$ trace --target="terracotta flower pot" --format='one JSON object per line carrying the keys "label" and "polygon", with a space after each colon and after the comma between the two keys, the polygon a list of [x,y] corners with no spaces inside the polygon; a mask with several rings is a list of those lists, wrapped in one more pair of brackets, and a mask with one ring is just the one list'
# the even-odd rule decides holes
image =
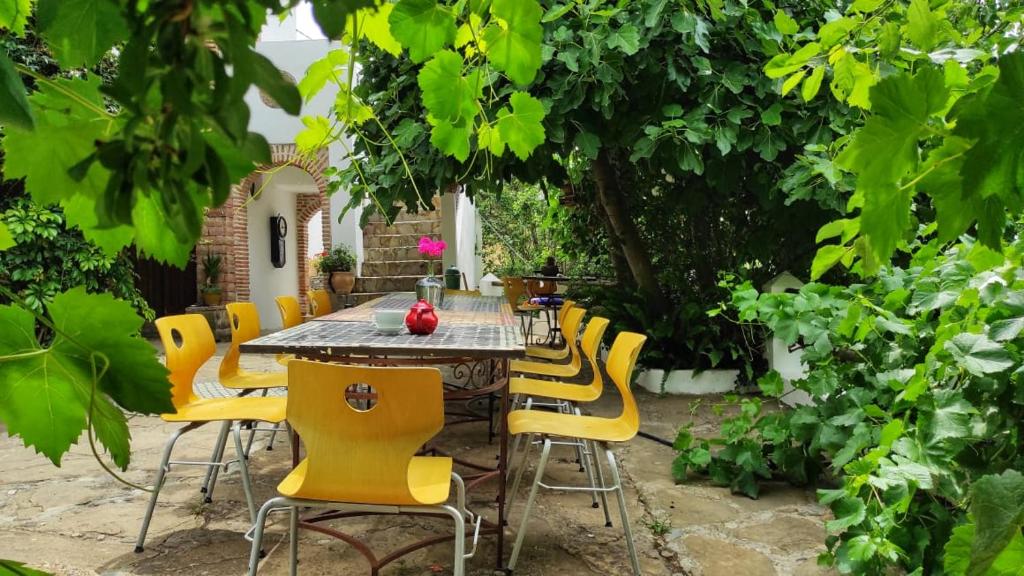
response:
{"label": "terracotta flower pot", "polygon": [[329,283],[333,292],[337,294],[344,295],[350,294],[354,288],[355,280],[355,273],[351,271],[331,271],[330,276]]}
{"label": "terracotta flower pot", "polygon": [[219,291],[214,292],[212,291],[202,292],[202,297],[203,301],[206,306],[217,306],[221,304],[222,298],[222,293]]}

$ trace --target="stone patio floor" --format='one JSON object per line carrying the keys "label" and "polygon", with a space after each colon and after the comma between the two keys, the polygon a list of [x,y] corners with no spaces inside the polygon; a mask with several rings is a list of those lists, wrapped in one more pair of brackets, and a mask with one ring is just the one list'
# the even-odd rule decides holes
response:
{"label": "stone patio floor", "polygon": [[[84,445],[75,446],[58,468],[16,439],[2,436],[0,443],[0,555],[61,575],[92,575],[244,574],[250,546],[240,535],[250,527],[236,468],[221,476],[212,504],[204,504],[199,490],[204,470],[196,467],[175,467],[170,473],[151,526],[145,553],[132,553],[148,494],[116,482],[99,468]],[[815,562],[823,548],[825,511],[815,503],[813,492],[782,485],[768,485],[759,501],[735,496],[698,478],[677,486],[669,474],[674,452],[666,446],[639,437],[615,449],[624,475],[630,518],[645,575],[746,576],[830,574]],[[592,508],[587,494],[541,491],[516,575],[628,575],[630,570],[616,505],[612,505],[613,528],[605,528],[601,511]],[[710,409],[716,398],[662,397],[639,391],[643,430],[670,441],[695,405],[696,434],[713,434],[717,418]],[[451,524],[439,519],[385,516],[350,520],[333,524],[369,541],[379,555],[416,539],[450,529]],[[368,575],[369,565],[351,546],[310,531],[300,534],[300,575]],[[136,484],[151,485],[163,444],[174,427],[154,417],[131,417],[133,460],[124,478]],[[265,450],[267,435],[258,436],[250,466],[259,503],[275,495],[275,486],[291,466],[287,443],[280,434],[272,451]],[[493,461],[498,446],[487,444],[485,423],[450,427],[439,438],[439,444],[458,456],[481,462]],[[414,553],[382,569],[382,576],[416,576],[451,572],[451,546],[443,543]],[[265,542],[268,553],[259,574],[287,575],[286,515],[272,516]],[[174,459],[206,459],[216,438],[217,427],[207,426],[184,436],[178,443]],[[553,482],[578,483],[585,481],[565,447],[549,465]],[[467,575],[494,575],[494,537],[486,537],[467,566]],[[470,494],[470,508],[494,518],[494,483]],[[622,407],[614,389],[589,410],[596,415],[615,415]],[[528,488],[526,481],[512,509],[506,541],[509,551]],[[249,369],[280,369],[269,358],[244,358]],[[201,370],[200,378],[214,380],[224,344],[216,357]]]}

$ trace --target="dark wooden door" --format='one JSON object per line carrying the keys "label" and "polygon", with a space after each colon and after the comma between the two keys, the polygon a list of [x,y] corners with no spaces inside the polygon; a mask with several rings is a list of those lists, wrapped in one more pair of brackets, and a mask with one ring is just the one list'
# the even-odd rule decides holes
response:
{"label": "dark wooden door", "polygon": [[195,258],[191,258],[184,269],[179,269],[173,266],[165,265],[150,259],[135,257],[135,270],[138,276],[137,286],[158,318],[163,316],[184,313],[186,307],[194,305],[198,302],[197,283],[197,271]]}

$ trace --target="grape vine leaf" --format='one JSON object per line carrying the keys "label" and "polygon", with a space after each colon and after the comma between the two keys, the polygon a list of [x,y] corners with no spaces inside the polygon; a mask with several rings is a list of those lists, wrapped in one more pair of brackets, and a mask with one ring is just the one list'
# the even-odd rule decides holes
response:
{"label": "grape vine leaf", "polygon": [[56,59],[65,68],[93,67],[117,42],[123,41],[127,36],[127,25],[117,4],[111,0],[39,0],[36,16],[38,30],[46,40]]}
{"label": "grape vine leaf", "polygon": [[502,139],[520,160],[526,160],[535,148],[545,142],[545,132],[542,122],[546,114],[543,104],[537,99],[524,92],[515,92],[510,96],[511,112],[507,107],[503,107],[498,113],[498,129]]}
{"label": "grape vine leaf", "polygon": [[639,41],[640,39],[638,31],[634,25],[630,24],[625,24],[612,32],[607,38],[606,43],[608,47],[613,49],[617,48],[627,55],[634,55],[639,49]]}
{"label": "grape vine leaf", "polygon": [[491,13],[497,21],[493,21],[485,28],[483,37],[488,59],[494,67],[506,73],[513,82],[523,85],[532,82],[541,65],[541,43],[543,31],[540,21],[543,12],[537,0],[494,0],[491,6]]}
{"label": "grape vine leaf", "polygon": [[436,52],[454,41],[457,31],[454,14],[445,6],[441,5],[435,0],[399,0],[388,17],[391,33],[396,40],[409,49],[409,56],[415,63],[423,62]]}
{"label": "grape vine leaf", "polygon": [[983,334],[961,333],[948,340],[944,345],[944,349],[950,353],[957,364],[972,374],[979,376],[1001,372],[1011,367],[1014,363],[1010,354],[1003,345],[993,341]]}
{"label": "grape vine leaf", "polygon": [[[951,536],[944,548],[944,570],[951,576],[962,576],[966,574],[970,566],[971,552],[975,538],[976,526],[972,522],[954,528]],[[998,555],[984,574],[988,576],[1021,576],[1024,572],[1024,535],[1018,533]]]}
{"label": "grape vine leaf", "polygon": [[864,204],[861,210],[861,232],[870,238],[871,248],[879,261],[887,261],[910,223],[910,206],[913,189],[901,185],[903,177],[915,171],[918,164],[918,142],[928,129],[927,123],[930,117],[944,109],[948,96],[942,73],[933,68],[925,68],[913,76],[903,72],[884,79],[871,89],[871,100],[874,112],[837,160],[840,165],[857,174],[858,191],[864,194]]}
{"label": "grape vine leaf", "polygon": [[0,0],[0,28],[5,28],[17,35],[23,35],[25,30],[25,26],[31,13],[31,8],[32,0]]}
{"label": "grape vine leaf", "polygon": [[349,58],[347,51],[340,49],[328,51],[326,56],[312,63],[307,69],[304,76],[297,85],[300,94],[305,102],[309,102],[314,97],[325,87],[328,81],[333,80],[338,84]]}
{"label": "grape vine leaf", "polygon": [[999,62],[999,78],[991,87],[980,93],[964,98],[954,133],[959,136],[977,141],[966,154],[963,167],[963,190],[977,193],[984,198],[998,196],[1017,198],[1024,190],[1024,112],[1020,105],[1020,98],[1024,91],[1024,53],[1015,53],[1002,57]]}
{"label": "grape vine leaf", "polygon": [[375,0],[312,0],[312,8],[314,17],[325,36],[331,39],[339,39],[345,31],[348,15],[360,9],[373,7]]}
{"label": "grape vine leaf", "polygon": [[[172,264],[183,269],[191,256],[193,243],[180,241],[167,227],[167,222],[171,219],[162,206],[158,197],[153,194],[138,194],[132,212],[132,221],[135,226],[135,246],[148,256],[160,262]],[[198,206],[194,205],[190,208],[201,210]]]}
{"label": "grape vine leaf", "polygon": [[451,50],[442,50],[423,66],[418,75],[418,83],[422,92],[423,104],[431,115],[440,120],[455,122],[463,118],[471,120],[477,115],[478,101],[483,95],[483,83],[478,74],[474,72],[467,76],[462,75],[464,62],[461,55]]}
{"label": "grape vine leaf", "polygon": [[866,518],[866,505],[864,501],[857,497],[844,496],[830,505],[836,519],[827,522],[826,527],[829,533],[837,533],[842,532],[850,527],[861,523]]}
{"label": "grape vine leaf", "polygon": [[465,161],[469,157],[470,140],[473,130],[473,126],[467,118],[463,118],[454,123],[445,120],[437,119],[428,114],[428,122],[432,124],[431,137],[431,143],[445,154],[452,156],[461,161]]}
{"label": "grape vine leaf", "polygon": [[984,574],[1014,538],[1020,538],[1021,530],[1024,525],[1024,475],[1014,470],[1008,470],[999,475],[988,475],[977,480],[971,487],[971,513],[976,523],[975,538],[971,548],[971,559],[967,574],[971,576],[979,576]]}
{"label": "grape vine leaf", "polygon": [[299,151],[306,153],[317,150],[325,144],[329,139],[331,131],[330,121],[325,117],[317,115],[318,116],[305,116],[301,119],[306,128],[299,132],[295,137],[296,146]]}
{"label": "grape vine leaf", "polygon": [[[17,356],[0,364],[0,418],[6,425],[10,434],[20,436],[26,445],[34,448],[59,466],[62,457],[85,429],[91,400],[93,407],[93,420],[98,438],[109,451],[115,463],[124,470],[129,462],[128,431],[123,414],[109,402],[113,399],[128,409],[149,413],[173,411],[166,369],[157,361],[154,349],[136,334],[142,322],[130,305],[109,295],[90,295],[81,286],[56,296],[49,307],[49,317],[60,330],[46,349],[36,340],[34,316],[23,309],[11,306],[0,306],[0,355]],[[104,320],[103,330],[96,330],[96,320]],[[93,395],[94,375],[100,377]]]}
{"label": "grape vine leaf", "polygon": [[22,563],[9,560],[4,560],[0,559],[0,574],[9,574],[12,576],[53,576],[48,573],[33,569],[28,567]]}
{"label": "grape vine leaf", "polygon": [[942,18],[938,15],[931,11],[928,0],[912,0],[907,13],[907,36],[916,47],[925,52],[929,52],[935,47],[939,40],[939,35]]}
{"label": "grape vine leaf", "polygon": [[402,46],[392,35],[389,22],[390,15],[395,5],[391,3],[384,3],[375,10],[369,9],[360,10],[357,15],[358,21],[358,32],[378,47],[396,57],[401,54]]}
{"label": "grape vine leaf", "polygon": [[26,90],[12,63],[5,54],[0,53],[0,123],[17,127],[24,130],[32,130],[34,126],[34,121],[31,109],[26,94]]}

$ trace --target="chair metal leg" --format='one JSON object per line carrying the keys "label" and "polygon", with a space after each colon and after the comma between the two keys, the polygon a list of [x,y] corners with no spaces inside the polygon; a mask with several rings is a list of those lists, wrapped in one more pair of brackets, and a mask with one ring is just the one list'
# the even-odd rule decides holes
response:
{"label": "chair metal leg", "polygon": [[[250,432],[247,444],[245,450],[245,456],[247,459],[251,450],[258,427],[255,422],[250,422]],[[264,388],[261,393],[260,397],[267,397],[269,392],[269,388]]]}
{"label": "chair metal leg", "polygon": [[550,454],[551,446],[551,440],[545,439],[540,459],[538,463],[536,475],[524,510],[522,519],[516,539],[508,565],[508,570],[514,570],[517,560],[523,544],[530,516],[543,476],[546,465]]}
{"label": "chair metal leg", "polygon": [[589,441],[593,465],[596,472],[600,489],[601,508],[603,509],[606,522],[605,527],[612,527],[606,493],[606,484],[598,450],[598,442],[594,441]]}
{"label": "chair metal leg", "polygon": [[157,503],[158,497],[164,483],[166,473],[169,469],[169,461],[174,446],[177,440],[186,432],[197,427],[195,424],[190,424],[173,432],[165,445],[150,499],[140,530],[135,549],[136,554],[144,551],[144,544],[147,532]]}
{"label": "chair metal leg", "polygon": [[641,576],[641,572],[636,549],[628,517],[623,487],[618,467],[614,455],[610,449],[605,448],[606,455],[609,463],[613,481],[615,485],[625,537],[633,570],[634,576]]}
{"label": "chair metal leg", "polygon": [[[211,462],[221,462],[224,450],[231,425],[231,421],[225,421],[222,425],[217,441],[210,459]],[[216,481],[214,477],[216,470],[220,466],[210,466],[207,470],[203,485],[200,491],[208,496],[203,500],[207,503],[212,502],[212,486]]]}
{"label": "chair metal leg", "polygon": [[[596,456],[591,453],[591,447],[589,441],[582,439],[576,439],[579,443],[577,446],[577,450],[580,457],[581,471],[586,473],[591,488],[597,488],[591,457]],[[592,508],[598,508],[599,506],[596,489],[591,492],[592,502]],[[576,416],[581,416],[581,410],[577,407],[572,410]]]}
{"label": "chair metal leg", "polygon": [[518,490],[524,472],[527,466],[528,460],[534,442],[535,434],[529,434],[526,439],[526,446],[523,451],[523,455],[520,461],[519,466],[514,479],[511,490],[507,495],[506,511],[510,509]]}
{"label": "chair metal leg", "polygon": [[254,531],[250,556],[248,576],[256,576],[261,553],[261,545],[267,516],[272,509],[281,507],[282,498],[272,498],[265,503],[259,510],[254,526]]}
{"label": "chair metal leg", "polygon": [[465,519],[462,511],[447,505],[437,507],[441,510],[447,513],[453,519],[455,526],[454,541],[453,576],[465,576]]}
{"label": "chair metal leg", "polygon": [[[214,457],[210,462],[222,463],[228,435],[232,424],[232,421],[225,421],[222,426],[222,439],[218,439],[218,445]],[[220,464],[209,467],[205,503],[211,503],[214,490],[220,471],[223,465]]]}
{"label": "chair metal leg", "polygon": [[272,432],[266,448],[267,451],[273,451],[273,444],[275,440],[279,427],[280,426],[276,424]]}
{"label": "chair metal leg", "polygon": [[290,576],[297,576],[298,554],[298,506],[292,506],[289,511],[289,554]]}
{"label": "chair metal leg", "polygon": [[234,424],[234,438],[236,450],[238,454],[240,472],[244,492],[251,522],[255,522],[257,513],[248,467],[247,459],[245,456],[241,436],[241,421]]}

